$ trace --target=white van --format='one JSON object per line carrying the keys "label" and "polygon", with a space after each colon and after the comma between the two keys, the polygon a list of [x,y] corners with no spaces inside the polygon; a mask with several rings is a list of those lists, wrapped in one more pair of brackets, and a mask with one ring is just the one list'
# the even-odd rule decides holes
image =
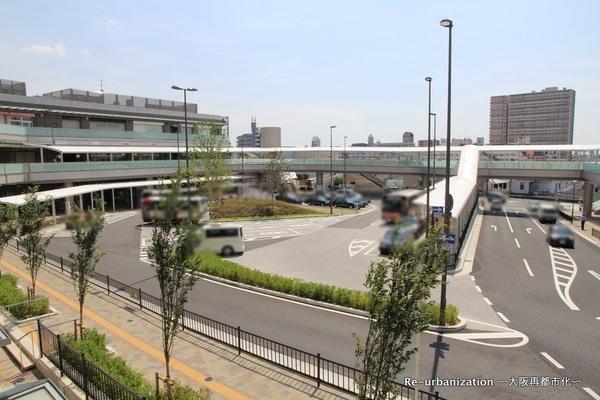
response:
{"label": "white van", "polygon": [[208,224],[200,228],[202,235],[202,241],[199,247],[199,250],[211,251],[224,256],[230,256],[234,254],[240,254],[244,252],[245,248],[243,241],[243,235],[242,226],[238,224],[222,224],[214,223],[212,224]]}

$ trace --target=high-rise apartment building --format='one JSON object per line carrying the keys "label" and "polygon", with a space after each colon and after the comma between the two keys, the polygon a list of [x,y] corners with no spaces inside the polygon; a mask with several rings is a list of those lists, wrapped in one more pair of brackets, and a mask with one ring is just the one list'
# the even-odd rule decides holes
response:
{"label": "high-rise apartment building", "polygon": [[489,140],[490,144],[573,144],[575,93],[573,89],[551,87],[538,92],[490,97],[490,127]]}
{"label": "high-rise apartment building", "polygon": [[321,141],[319,137],[317,136],[313,136],[311,142],[311,147],[320,147],[321,145]]}

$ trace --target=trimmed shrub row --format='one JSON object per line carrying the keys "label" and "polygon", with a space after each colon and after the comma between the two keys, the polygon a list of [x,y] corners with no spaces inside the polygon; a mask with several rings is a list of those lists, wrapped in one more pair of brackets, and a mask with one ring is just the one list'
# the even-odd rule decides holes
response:
{"label": "trimmed shrub row", "polygon": [[[431,301],[424,304],[424,311],[427,316],[428,323],[432,325],[438,325],[439,323],[440,307],[439,303],[433,302],[435,301]],[[454,325],[459,322],[458,315],[458,308],[454,305],[450,304],[446,306],[446,325]]]}
{"label": "trimmed shrub row", "polygon": [[281,201],[275,201],[259,199],[229,199],[222,202],[211,205],[211,217],[216,219],[223,218],[250,217],[263,217],[287,215],[315,214],[314,210]]}
{"label": "trimmed shrub row", "polygon": [[367,310],[369,298],[366,292],[348,289],[320,283],[310,282],[295,278],[290,278],[245,267],[232,261],[222,259],[218,256],[209,252],[200,252],[195,255],[193,263],[197,271],[236,282],[297,296],[361,310]]}
{"label": "trimmed shrub row", "polygon": [[[152,384],[146,380],[142,374],[133,368],[121,357],[110,354],[106,348],[107,342],[106,336],[95,329],[86,329],[81,340],[75,341],[73,334],[64,335],[64,340],[72,348],[80,352],[85,354],[86,358],[121,383],[141,396],[150,399],[161,400],[166,399],[166,393],[162,392],[159,399],[156,399],[155,390]],[[172,386],[173,400],[206,400],[210,399],[211,395],[210,391],[206,389],[195,389],[188,385],[183,384],[175,379]],[[82,359],[74,354],[69,361],[70,364],[77,368]],[[92,375],[88,377],[92,380],[95,378],[101,379]]]}
{"label": "trimmed shrub row", "polygon": [[32,317],[43,315],[49,313],[49,300],[44,297],[39,297],[32,301],[27,302],[27,296],[22,290],[17,287],[18,279],[11,275],[3,275],[0,279],[0,306],[9,306],[8,310],[16,319],[21,320]]}

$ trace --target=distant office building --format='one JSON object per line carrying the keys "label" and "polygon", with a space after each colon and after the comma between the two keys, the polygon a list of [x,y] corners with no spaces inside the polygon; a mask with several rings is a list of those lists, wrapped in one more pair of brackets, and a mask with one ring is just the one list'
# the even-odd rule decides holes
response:
{"label": "distant office building", "polygon": [[560,90],[556,87],[551,87],[538,92],[490,97],[490,122],[489,141],[491,145],[500,144],[573,144],[573,134],[575,98],[575,90],[564,88]]}
{"label": "distant office building", "polygon": [[403,142],[402,140],[403,145],[408,147],[410,146],[414,146],[414,136],[412,132],[404,132],[403,137]]}
{"label": "distant office building", "polygon": [[26,86],[25,82],[6,80],[0,79],[0,93],[18,95],[22,96],[26,96]]}
{"label": "distant office building", "polygon": [[321,141],[319,137],[317,136],[313,136],[311,142],[311,147],[320,147],[321,145]]}
{"label": "distant office building", "polygon": [[[419,147],[427,147],[428,145],[428,140],[426,139],[422,140],[418,140],[417,145]],[[434,142],[433,138],[430,142],[430,146],[436,145],[440,145],[440,140],[435,140]]]}
{"label": "distant office building", "polygon": [[374,145],[374,138],[372,134],[369,134],[368,138],[368,142],[367,142],[369,147],[373,147]]}
{"label": "distant office building", "polygon": [[250,133],[246,133],[241,135],[237,137],[237,147],[257,147],[256,143],[256,139],[254,135]]}
{"label": "distant office building", "polygon": [[484,144],[484,137],[477,137],[476,140],[476,145],[481,146],[485,145]]}
{"label": "distant office building", "polygon": [[260,147],[268,148],[269,147],[281,147],[281,127],[259,127],[260,141]]}

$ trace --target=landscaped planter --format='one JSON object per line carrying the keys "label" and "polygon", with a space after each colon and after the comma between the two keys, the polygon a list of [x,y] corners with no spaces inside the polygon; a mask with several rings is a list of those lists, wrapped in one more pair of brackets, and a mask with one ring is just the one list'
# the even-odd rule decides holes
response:
{"label": "landscaped planter", "polygon": [[429,325],[429,326],[428,330],[434,332],[443,333],[456,332],[461,330],[465,328],[466,326],[466,321],[459,318],[459,320],[457,324],[453,325],[448,325],[444,326],[438,325]]}

